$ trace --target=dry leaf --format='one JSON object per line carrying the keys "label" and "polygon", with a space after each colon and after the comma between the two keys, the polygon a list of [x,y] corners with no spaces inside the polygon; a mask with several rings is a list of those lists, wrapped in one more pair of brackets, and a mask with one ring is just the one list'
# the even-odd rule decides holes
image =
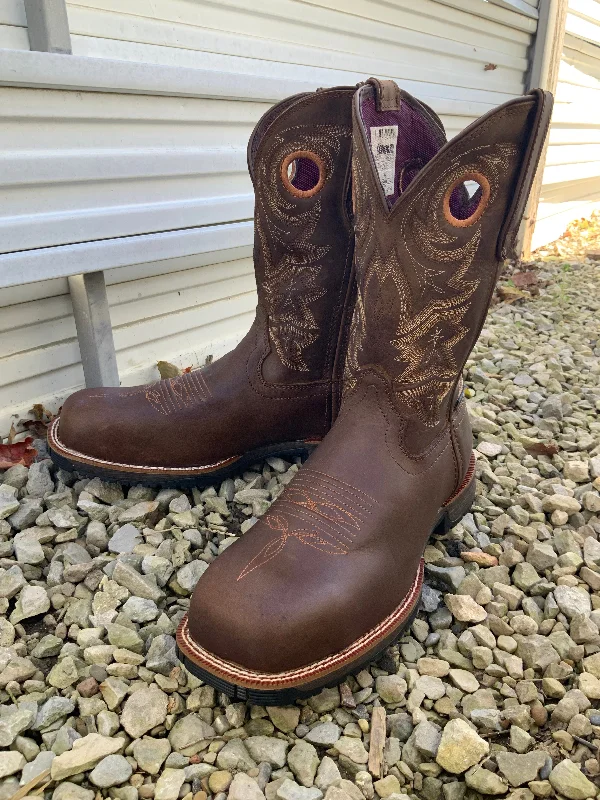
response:
{"label": "dry leaf", "polygon": [[33,437],[28,437],[24,440],[16,443],[0,444],[0,469],[7,469],[18,464],[28,467],[32,464],[37,454],[37,449],[30,447],[33,441]]}
{"label": "dry leaf", "polygon": [[47,435],[49,423],[41,420],[21,419],[19,422],[19,426],[25,430],[33,434],[35,438],[45,439]]}
{"label": "dry leaf", "polygon": [[491,63],[489,63],[484,66],[484,70],[486,71],[490,71],[498,69],[497,68],[497,64]]}
{"label": "dry leaf", "polygon": [[192,366],[188,366],[184,368],[183,367],[182,373],[187,374],[187,373],[191,373],[193,368]]}
{"label": "dry leaf", "polygon": [[542,441],[525,445],[524,448],[530,455],[545,455],[550,456],[558,454],[559,450],[558,445],[553,442],[544,442]]}
{"label": "dry leaf", "polygon": [[526,271],[522,272],[517,272],[512,274],[511,279],[516,287],[525,287],[535,285],[538,283],[538,278],[536,273],[531,271]]}
{"label": "dry leaf", "polygon": [[26,430],[31,433],[37,438],[46,439],[49,426],[56,417],[53,413],[43,406],[43,404],[38,403],[33,405],[29,412],[35,419],[20,419],[18,425],[21,430]]}
{"label": "dry leaf", "polygon": [[181,370],[175,365],[169,362],[165,361],[158,361],[157,366],[161,379],[166,379],[178,377],[182,374]]}
{"label": "dry leaf", "polygon": [[17,434],[16,427],[15,429],[14,423],[11,423],[11,425],[7,439],[7,441],[8,445],[12,445]]}
{"label": "dry leaf", "polygon": [[35,403],[29,413],[33,415],[35,420],[40,421],[48,420],[48,422],[53,419],[54,415],[40,403]]}
{"label": "dry leaf", "polygon": [[496,289],[500,299],[509,304],[513,303],[521,299],[529,299],[529,295],[526,293],[514,287],[506,285],[501,285]]}

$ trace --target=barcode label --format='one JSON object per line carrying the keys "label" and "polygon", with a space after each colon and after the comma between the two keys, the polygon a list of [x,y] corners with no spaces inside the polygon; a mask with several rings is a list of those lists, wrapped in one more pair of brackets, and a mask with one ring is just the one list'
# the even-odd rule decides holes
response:
{"label": "barcode label", "polygon": [[391,126],[371,127],[371,148],[381,184],[385,195],[390,196],[395,193],[395,173],[396,151],[398,132],[398,125]]}

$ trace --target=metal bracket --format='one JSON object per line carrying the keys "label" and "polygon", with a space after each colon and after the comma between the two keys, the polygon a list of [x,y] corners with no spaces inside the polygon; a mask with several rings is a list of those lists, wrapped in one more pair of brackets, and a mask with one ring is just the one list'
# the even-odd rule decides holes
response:
{"label": "metal bracket", "polygon": [[70,34],[65,0],[24,0],[29,36],[30,50],[54,53],[72,54]]}
{"label": "metal bracket", "polygon": [[[119,378],[108,302],[103,271],[71,276],[68,281],[77,331],[86,387],[119,386]],[[65,0],[24,0],[31,50],[70,55],[72,51],[69,26]]]}
{"label": "metal bracket", "polygon": [[119,377],[104,276],[102,271],[72,276],[68,280],[76,325],[86,387],[119,386]]}

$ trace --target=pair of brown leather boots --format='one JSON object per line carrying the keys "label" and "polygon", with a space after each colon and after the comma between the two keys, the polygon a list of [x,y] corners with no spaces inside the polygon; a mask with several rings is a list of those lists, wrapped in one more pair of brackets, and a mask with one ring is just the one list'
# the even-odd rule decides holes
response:
{"label": "pair of brown leather boots", "polygon": [[472,436],[461,388],[461,371],[481,329],[502,259],[512,247],[545,138],[553,97],[537,89],[486,114],[447,144],[439,117],[392,82],[370,79],[366,84],[297,95],[277,104],[260,120],[249,141],[248,162],[256,193],[255,243],[258,307],[250,332],[233,352],[202,370],[136,389],[87,390],[71,396],[49,435],[53,458],[62,467],[111,480],[168,485],[214,483],[274,453],[287,457],[317,448],[267,514],[203,573],[177,635],[180,657],[191,672],[233,697],[260,703],[287,703],[337,681],[373,658],[394,640],[416,614],[423,577],[422,552],[432,531],[455,524],[470,507],[474,492]]}

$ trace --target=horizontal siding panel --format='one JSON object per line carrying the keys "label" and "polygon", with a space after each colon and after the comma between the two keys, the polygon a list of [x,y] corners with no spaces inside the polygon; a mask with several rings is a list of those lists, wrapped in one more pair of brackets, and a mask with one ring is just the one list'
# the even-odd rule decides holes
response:
{"label": "horizontal siding panel", "polygon": [[[311,4],[309,14],[306,3],[295,0],[257,0],[251,4],[238,0],[220,0],[219,5],[199,0],[193,3],[182,0],[153,0],[151,20],[147,18],[149,7],[145,0],[128,0],[124,7],[120,0],[79,0],[78,4],[67,3],[71,31],[76,34],[102,35],[101,31],[90,29],[90,20],[96,20],[102,25],[102,11],[117,13],[120,24],[119,30],[111,29],[111,38],[123,38],[132,41],[145,41],[145,24],[157,21],[155,28],[164,22],[163,34],[168,40],[159,43],[181,46],[179,39],[195,28],[202,30],[218,30],[241,34],[248,37],[294,43],[310,42],[312,46],[328,49],[334,44],[336,49],[354,52],[367,46],[370,38],[383,45],[387,42],[399,44],[396,28],[411,32],[410,40],[404,39],[404,45],[434,51],[441,49],[433,43],[434,36],[446,39],[445,49],[472,59],[472,42],[473,22],[466,13],[460,19],[460,12],[431,0],[420,0],[418,11],[409,5],[373,3],[369,0],[348,0],[348,4],[331,0],[326,4]],[[478,48],[523,57],[519,45],[528,41],[525,32],[515,32],[512,41],[508,34],[509,28],[490,21],[480,26]],[[357,8],[361,9],[360,18],[351,13]],[[86,9],[93,12],[86,16]]]}
{"label": "horizontal siding panel", "polygon": [[595,44],[600,44],[600,3],[595,0],[569,0],[569,13],[567,14],[566,29],[567,33],[572,36],[580,38]]}
{"label": "horizontal siding panel", "polygon": [[595,163],[600,161],[600,149],[596,143],[591,144],[551,146],[547,155],[546,166],[553,166],[577,164],[585,166],[586,163]]}
{"label": "horizontal siding panel", "polygon": [[[108,293],[111,310],[111,320],[114,326],[135,325],[139,320],[149,318],[148,307],[160,307],[161,316],[177,313],[220,300],[234,289],[236,294],[253,293],[255,286],[251,260],[245,259],[211,265],[148,278],[109,285]],[[43,347],[54,336],[58,336],[60,340],[75,339],[76,332],[69,296],[56,297],[18,305],[3,311],[0,323],[0,333],[14,332],[15,336],[6,336],[4,340],[0,340],[0,358]]]}
{"label": "horizontal siding panel", "polygon": [[27,28],[27,21],[24,4],[24,0],[3,0],[0,4],[0,25],[5,25]]}
{"label": "horizontal siding panel", "polygon": [[600,206],[600,47],[593,43],[600,29],[600,4],[594,0],[570,0],[564,48],[560,65],[555,107],[549,137],[549,144],[543,176],[543,185],[532,244],[535,248],[558,238],[573,220],[590,214]]}
{"label": "horizontal siding panel", "polygon": [[544,171],[544,182],[548,185],[559,183],[565,183],[575,181],[584,180],[591,177],[600,177],[600,160],[595,161],[587,161],[583,163],[575,164],[562,164],[554,166],[547,166]]}
{"label": "horizontal siding panel", "polygon": [[530,17],[537,19],[538,15],[537,11],[538,5],[538,0],[490,0],[491,3],[495,4]]}
{"label": "horizontal siding panel", "polygon": [[[500,97],[522,92],[524,64],[515,62],[507,66],[485,57],[478,62],[466,62],[463,58],[447,56],[445,51],[430,53],[416,50],[410,54],[402,50],[394,57],[377,43],[371,45],[369,53],[356,55],[298,47],[302,52],[296,55],[299,61],[307,61],[308,65],[293,63],[280,64],[276,58],[266,61],[255,58],[137,43],[75,35],[71,38],[76,55],[134,61],[143,60],[158,64],[189,67],[198,66],[214,71],[225,70],[253,74],[266,74],[274,77],[311,81],[311,89],[323,85],[353,84],[373,73],[398,80],[406,90],[424,97],[460,97],[457,89],[467,90],[463,95],[481,99],[481,92],[487,93],[488,105],[494,105],[497,93]],[[282,47],[278,55],[294,55],[294,45]],[[488,63],[496,63],[496,69],[485,71],[484,66]],[[448,81],[440,84],[440,70]],[[264,47],[256,50],[264,54]]]}
{"label": "horizontal siding panel", "polygon": [[0,89],[0,249],[5,252],[107,238],[250,219],[253,213],[252,187],[246,169],[246,143],[257,116],[268,107],[260,103],[216,101],[105,95],[100,103],[97,94],[44,91],[35,93],[20,89]]}
{"label": "horizontal siding panel", "polygon": [[0,48],[11,50],[29,50],[29,40],[28,33],[26,28],[13,25],[0,24]]}
{"label": "horizontal siding panel", "polygon": [[29,42],[26,17],[24,5],[24,0],[0,0],[0,49],[29,50]]}

